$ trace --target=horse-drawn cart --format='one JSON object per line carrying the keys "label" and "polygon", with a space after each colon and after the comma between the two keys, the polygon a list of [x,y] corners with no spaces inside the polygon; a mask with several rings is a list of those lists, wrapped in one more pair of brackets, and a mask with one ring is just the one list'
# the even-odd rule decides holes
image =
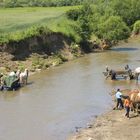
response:
{"label": "horse-drawn cart", "polygon": [[106,78],[106,79],[110,77],[112,79],[110,80],[123,79],[128,79],[129,80],[134,79],[134,73],[130,70],[111,70],[113,69],[109,70],[105,72],[103,72],[103,73]]}
{"label": "horse-drawn cart", "polygon": [[7,91],[11,90],[15,90],[19,88],[20,86],[19,78],[17,78],[17,77],[13,75],[14,76],[8,76],[4,77],[3,81],[3,85],[1,86],[1,90],[7,90]]}
{"label": "horse-drawn cart", "polygon": [[106,78],[106,79],[110,77],[112,80],[121,79],[130,79],[128,80],[136,79],[138,81],[140,73],[140,67],[138,67],[132,71],[133,70],[129,68],[129,65],[126,65],[124,69],[120,70],[117,70],[109,69],[107,65],[106,67],[106,71],[104,72],[103,73]]}
{"label": "horse-drawn cart", "polygon": [[22,86],[27,85],[28,75],[29,74],[28,69],[25,69],[24,73],[23,71],[22,73],[19,69],[16,73],[13,71],[9,73],[11,74],[6,75],[6,76],[2,74],[0,76],[0,88],[1,92],[3,90],[15,90]]}

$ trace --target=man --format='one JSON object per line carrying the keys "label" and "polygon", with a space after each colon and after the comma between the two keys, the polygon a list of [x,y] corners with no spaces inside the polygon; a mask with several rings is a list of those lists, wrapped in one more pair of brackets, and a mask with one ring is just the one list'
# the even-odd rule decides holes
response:
{"label": "man", "polygon": [[0,73],[0,91],[2,91],[4,87],[3,86],[4,84],[3,81],[4,83],[3,78],[3,73]]}
{"label": "man", "polygon": [[122,109],[123,107],[122,96],[122,92],[121,94],[120,89],[117,89],[116,96],[115,94],[117,102],[116,107],[116,109]]}

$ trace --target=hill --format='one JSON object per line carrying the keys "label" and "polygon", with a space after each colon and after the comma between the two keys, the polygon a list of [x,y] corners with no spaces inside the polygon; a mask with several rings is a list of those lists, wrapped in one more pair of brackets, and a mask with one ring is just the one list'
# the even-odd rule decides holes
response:
{"label": "hill", "polygon": [[[42,25],[46,24],[52,29],[55,23],[56,23],[57,25],[56,20],[57,22],[63,18],[65,18],[64,13],[68,10],[73,8],[75,7],[46,7],[48,8],[42,7],[28,7],[24,8],[1,8],[0,11],[0,32],[1,34],[6,33],[17,31],[25,29],[34,25]],[[54,30],[56,30],[55,28]]]}

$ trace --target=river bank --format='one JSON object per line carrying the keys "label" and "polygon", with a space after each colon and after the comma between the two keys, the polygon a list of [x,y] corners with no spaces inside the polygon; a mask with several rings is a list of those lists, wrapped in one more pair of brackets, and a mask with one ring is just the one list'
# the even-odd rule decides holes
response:
{"label": "river bank", "polygon": [[124,116],[125,112],[125,110],[113,110],[101,116],[97,117],[96,121],[91,123],[91,124],[90,128],[87,128],[82,130],[75,135],[67,139],[70,140],[119,140],[117,139],[124,140],[138,140],[140,136],[140,132],[139,134],[140,129],[140,125],[138,125],[140,121],[140,117],[139,117],[134,114],[130,112],[130,119],[128,119]]}
{"label": "river bank", "polygon": [[[0,73],[4,73],[5,74],[11,71],[15,71],[19,69],[23,71],[26,67],[32,74],[34,73],[41,70],[42,69],[47,69],[51,67],[57,66],[67,61],[70,61],[86,54],[87,53],[101,52],[102,51],[100,48],[96,49],[97,45],[95,44],[89,44],[92,45],[86,48],[81,48],[78,44],[71,42],[69,38],[60,33],[54,33],[49,35],[49,34],[44,37],[40,37],[29,39],[24,42],[16,43],[16,42],[11,45],[9,43],[6,47],[5,45],[1,46],[0,57],[1,61],[0,62]],[[127,42],[132,42],[135,40],[139,40],[139,36],[134,36],[130,38],[129,38]],[[44,45],[47,41],[47,46],[45,50],[44,47],[39,48],[40,43]],[[127,43],[124,41],[122,41],[118,43],[121,44]],[[47,40],[46,40],[42,38],[47,38]],[[55,45],[58,44],[58,46]],[[19,47],[16,46],[21,46]]]}
{"label": "river bank", "polygon": [[50,32],[52,33],[46,33],[36,36],[17,42],[16,41],[10,42],[6,44],[1,44],[0,47],[0,60],[1,58],[0,65],[0,72],[5,73],[12,71],[19,70],[17,69],[24,70],[25,68],[29,69],[30,72],[34,72],[39,70],[40,69],[46,69],[53,66],[56,66],[63,63],[64,62],[71,60],[82,55],[80,48],[77,44],[72,43],[71,39],[61,33],[54,33]]}

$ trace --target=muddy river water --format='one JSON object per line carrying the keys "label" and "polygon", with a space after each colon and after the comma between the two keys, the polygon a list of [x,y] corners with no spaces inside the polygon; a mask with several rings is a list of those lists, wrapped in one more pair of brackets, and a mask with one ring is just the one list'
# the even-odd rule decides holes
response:
{"label": "muddy river water", "polygon": [[105,69],[106,64],[107,65],[115,69],[123,69],[126,64],[129,64],[132,69],[133,69],[140,65],[140,42],[130,42],[130,43],[117,46],[112,49],[112,50],[99,53],[93,53],[80,58],[62,65],[36,74],[29,77],[29,84],[25,87],[15,92],[9,92],[11,93],[4,92],[0,93],[0,140],[66,140],[69,135],[75,133],[76,127],[86,127],[86,125],[90,120],[103,113],[109,110],[113,106],[112,100],[109,94],[112,90],[116,90],[118,88],[124,89],[127,88],[137,88],[140,83],[140,77],[138,84],[134,81],[125,80],[121,80],[116,81],[106,80],[102,73]]}

